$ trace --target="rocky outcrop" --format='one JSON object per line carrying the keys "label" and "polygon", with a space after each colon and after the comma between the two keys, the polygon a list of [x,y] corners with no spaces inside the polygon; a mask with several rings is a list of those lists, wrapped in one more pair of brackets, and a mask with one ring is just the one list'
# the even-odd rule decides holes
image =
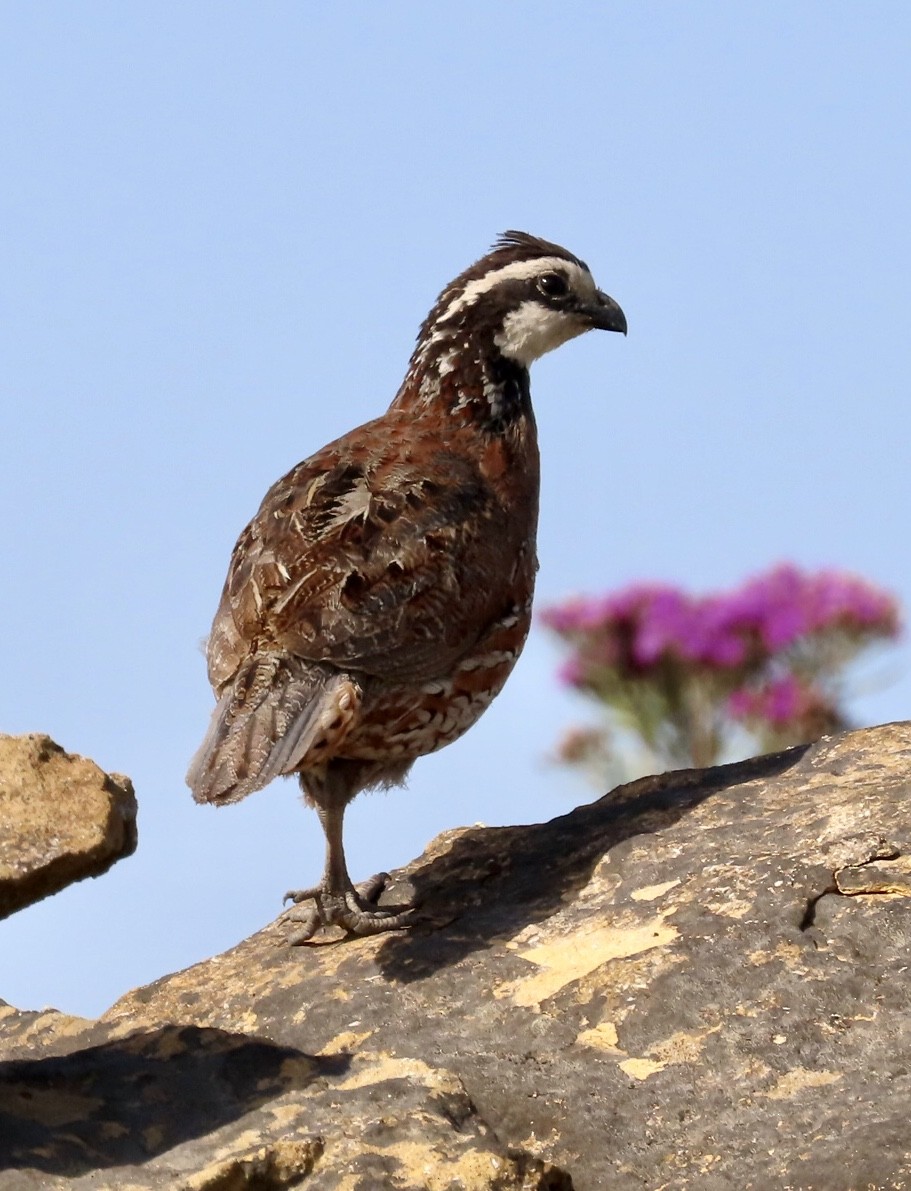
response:
{"label": "rocky outcrop", "polygon": [[280,920],[231,951],[124,996],[98,1022],[0,1009],[0,1188],[179,1188],[188,1191],[305,1187],[319,1189],[649,1189],[850,1191],[911,1186],[911,1033],[907,969],[911,943],[911,724],[856,732],[743,764],[643,779],[545,825],[450,832],[396,878],[422,898],[422,921],[407,933],[288,949]]}
{"label": "rocky outcrop", "polygon": [[92,761],[66,753],[46,735],[11,736],[0,735],[0,919],[82,878],[103,874],[118,860],[131,854],[136,848],[136,804],[130,779],[104,773]]}

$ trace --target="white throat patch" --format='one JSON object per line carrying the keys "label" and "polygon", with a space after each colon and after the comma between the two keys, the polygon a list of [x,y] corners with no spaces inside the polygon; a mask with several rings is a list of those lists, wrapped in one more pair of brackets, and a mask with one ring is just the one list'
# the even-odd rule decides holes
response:
{"label": "white throat patch", "polygon": [[518,308],[506,315],[501,331],[494,337],[494,341],[504,357],[528,368],[532,362],[588,329],[579,319],[568,313],[550,309],[531,299],[522,303]]}

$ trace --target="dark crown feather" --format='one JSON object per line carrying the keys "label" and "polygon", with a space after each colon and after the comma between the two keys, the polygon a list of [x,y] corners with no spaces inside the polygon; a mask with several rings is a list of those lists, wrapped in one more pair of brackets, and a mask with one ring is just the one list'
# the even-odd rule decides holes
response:
{"label": "dark crown feather", "polygon": [[587,269],[585,263],[562,246],[519,230],[508,230],[499,236],[490,250],[496,252],[503,250],[521,250],[515,254],[516,259],[532,259],[536,256],[554,256],[563,258]]}

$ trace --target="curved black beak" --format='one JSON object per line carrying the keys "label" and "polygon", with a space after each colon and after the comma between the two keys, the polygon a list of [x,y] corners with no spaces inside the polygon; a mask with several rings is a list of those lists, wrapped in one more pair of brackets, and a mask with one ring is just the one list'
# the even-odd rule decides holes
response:
{"label": "curved black beak", "polygon": [[619,332],[627,335],[627,322],[624,312],[616,301],[601,291],[597,291],[595,304],[590,308],[591,326],[595,328]]}

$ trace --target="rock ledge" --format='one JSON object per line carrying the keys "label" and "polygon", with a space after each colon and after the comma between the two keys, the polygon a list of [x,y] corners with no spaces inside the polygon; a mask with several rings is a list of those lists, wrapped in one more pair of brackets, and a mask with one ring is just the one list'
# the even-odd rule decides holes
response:
{"label": "rock ledge", "polygon": [[270,1188],[609,1191],[850,1191],[911,1187],[911,1008],[907,967],[911,946],[911,724],[895,724],[822,740],[812,746],[723,768],[642,779],[544,825],[448,832],[397,877],[418,889],[425,919],[409,933],[288,950],[280,920],[226,953],[126,995],[97,1022],[0,1008],[0,1189],[14,1191],[52,1188],[211,1191]]}
{"label": "rock ledge", "polygon": [[82,878],[103,874],[118,860],[133,853],[137,843],[135,798],[129,778],[106,774],[88,759],[66,753],[46,735],[35,734],[18,737],[0,735],[0,919]]}

